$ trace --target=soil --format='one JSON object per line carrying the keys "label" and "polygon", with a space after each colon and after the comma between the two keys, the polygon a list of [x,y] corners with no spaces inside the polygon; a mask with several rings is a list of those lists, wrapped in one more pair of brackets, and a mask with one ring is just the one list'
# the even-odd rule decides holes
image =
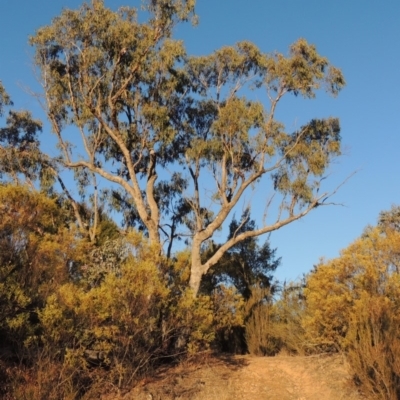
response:
{"label": "soil", "polygon": [[358,400],[365,399],[355,387],[348,370],[348,366],[343,356],[339,355],[324,355],[303,357],[279,355],[274,357],[231,356],[215,357],[210,356],[162,371],[156,377],[143,381],[128,393],[103,397],[104,400],[227,400],[322,400]]}

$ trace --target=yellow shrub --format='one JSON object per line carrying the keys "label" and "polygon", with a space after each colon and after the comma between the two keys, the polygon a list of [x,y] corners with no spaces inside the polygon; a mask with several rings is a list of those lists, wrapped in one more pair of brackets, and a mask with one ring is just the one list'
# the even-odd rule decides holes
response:
{"label": "yellow shrub", "polygon": [[242,295],[233,287],[227,287],[220,285],[212,291],[210,299],[212,304],[213,322],[213,328],[215,336],[214,345],[221,351],[237,353],[244,353],[247,349],[244,335],[245,331],[244,322],[244,312],[245,302]]}
{"label": "yellow shrub", "polygon": [[307,278],[307,283],[304,291],[307,301],[307,315],[305,319],[305,326],[309,335],[310,342],[313,341],[316,346],[339,349],[344,345],[351,317],[354,313],[355,302],[360,299],[363,294],[373,297],[387,294],[389,278],[400,271],[400,232],[388,232],[384,234],[377,228],[371,228],[363,237],[357,240],[341,253],[340,257],[325,263],[321,263]]}
{"label": "yellow shrub", "polygon": [[24,340],[35,333],[36,325],[36,308],[43,306],[48,295],[54,291],[57,286],[65,282],[68,277],[68,260],[73,258],[75,238],[72,230],[68,230],[65,225],[65,219],[55,200],[48,198],[44,194],[30,190],[26,187],[0,184],[0,324],[0,332],[4,336],[2,345],[6,346],[11,343],[17,348],[21,346]]}
{"label": "yellow shrub", "polygon": [[147,246],[145,240],[133,235],[128,237],[128,246],[131,246],[131,254],[120,267],[117,273],[108,273],[97,286],[90,288],[73,283],[64,284],[54,295],[49,296],[46,306],[39,314],[43,330],[41,340],[51,358],[61,360],[63,373],[78,391],[88,392],[90,386],[92,395],[95,388],[107,383],[121,387],[129,384],[162,360],[206,348],[213,338],[212,324],[213,315],[209,297],[199,297],[194,299],[190,292],[173,292],[174,287],[166,284],[165,273],[168,264],[155,249]]}
{"label": "yellow shrub", "polygon": [[399,335],[400,321],[400,232],[394,229],[369,228],[363,236],[342,252],[341,257],[321,265],[308,277],[305,292],[307,300],[307,316],[304,324],[309,340],[314,340],[315,345],[321,348],[342,350],[346,353],[356,379],[368,395],[378,399],[397,400],[400,396],[400,339]]}
{"label": "yellow shrub", "polygon": [[[387,296],[376,296],[372,297],[365,293],[357,300],[346,340],[346,352],[351,366],[357,380],[362,386],[363,391],[372,398],[390,400],[397,400],[400,396],[400,339],[399,335],[400,323],[400,291],[397,291],[395,299]],[[400,280],[400,276],[392,276],[389,280],[395,279],[397,287]]]}

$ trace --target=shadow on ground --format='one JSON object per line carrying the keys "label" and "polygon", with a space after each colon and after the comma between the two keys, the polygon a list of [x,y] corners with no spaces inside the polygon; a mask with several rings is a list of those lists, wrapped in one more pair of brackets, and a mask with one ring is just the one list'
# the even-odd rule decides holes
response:
{"label": "shadow on ground", "polygon": [[292,356],[260,357],[223,355],[213,356],[206,354],[189,360],[177,366],[160,369],[156,376],[143,380],[127,394],[104,396],[102,400],[256,400],[321,400],[359,400],[363,398],[354,386],[344,357],[339,355],[331,356],[316,356],[308,357]]}

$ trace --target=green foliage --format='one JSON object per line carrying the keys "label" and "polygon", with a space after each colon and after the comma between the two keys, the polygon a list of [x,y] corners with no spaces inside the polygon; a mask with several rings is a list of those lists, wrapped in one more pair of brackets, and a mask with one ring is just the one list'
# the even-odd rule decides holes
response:
{"label": "green foliage", "polygon": [[[268,311],[268,307],[263,306],[264,302],[269,302],[276,286],[272,283],[272,274],[280,263],[280,259],[275,258],[276,250],[271,250],[267,240],[261,247],[256,237],[248,237],[228,250],[215,266],[211,267],[207,273],[202,278],[200,293],[210,294],[214,305],[216,337],[216,344],[221,350],[239,353],[250,352],[259,353],[252,348],[248,348],[249,339],[246,345],[246,336],[253,339],[253,335],[246,329],[253,329]],[[250,219],[249,211],[245,211],[239,222],[235,219],[231,222],[228,240],[241,233],[255,229],[255,221]],[[211,242],[204,252],[205,259],[221,247]],[[259,318],[257,322],[253,313],[257,313]],[[264,336],[264,332],[259,335]],[[264,293],[264,297],[260,294]]]}
{"label": "green foliage", "polygon": [[214,339],[215,335],[215,331],[213,325],[215,321],[213,303],[208,295],[193,296],[193,292],[188,287],[188,283],[190,275],[190,251],[185,251],[177,254],[174,260],[165,261],[163,268],[164,279],[169,290],[169,295],[165,303],[162,311],[163,315],[163,328],[164,332],[169,332],[169,349],[172,355],[179,355],[207,349]]}
{"label": "green foliage", "polygon": [[400,233],[400,206],[397,206],[393,205],[391,209],[388,211],[384,211],[380,213],[378,222],[378,226],[384,231],[391,230],[395,230]]}
{"label": "green foliage", "polygon": [[[4,180],[11,179],[16,184],[23,182],[30,184],[32,188],[35,181],[40,181],[43,187],[48,186],[55,182],[49,167],[49,161],[40,150],[38,136],[42,129],[42,122],[34,119],[29,111],[18,111],[10,110],[7,115],[5,127],[0,127],[0,179]],[[4,112],[4,106],[11,106],[13,105],[0,80],[0,117],[2,117]]]}
{"label": "green foliage", "polygon": [[74,284],[66,284],[48,299],[46,307],[38,314],[44,331],[42,339],[45,345],[57,352],[61,351],[66,352],[63,361],[66,365],[72,361],[81,382],[89,370],[88,363],[99,364],[110,369],[109,375],[110,381],[120,385],[132,379],[138,369],[144,369],[160,353],[159,323],[160,301],[168,294],[163,286],[156,265],[157,260],[147,252],[145,259],[134,259],[130,257],[121,269],[119,278],[115,273],[109,273],[99,285],[87,291]]}
{"label": "green foliage", "polygon": [[[44,306],[47,296],[68,279],[67,274],[68,260],[73,257],[75,251],[73,233],[66,229],[64,216],[58,206],[56,201],[25,187],[0,184],[0,351],[1,357],[0,370],[2,382],[0,395],[6,395],[6,391],[12,391],[13,386],[24,387],[19,379],[23,372],[24,366],[36,362],[27,349],[26,345],[40,332],[40,325],[38,319],[38,308]],[[14,366],[15,360],[19,362],[19,369]],[[20,389],[20,397],[16,398],[23,398],[24,392]]]}
{"label": "green foliage", "polygon": [[[129,233],[125,237],[108,241],[96,248],[84,241],[78,241],[75,233],[66,228],[64,216],[56,201],[26,188],[2,185],[0,189],[0,267],[0,333],[2,340],[1,353],[19,356],[24,363],[13,370],[13,376],[4,375],[9,382],[9,390],[15,395],[33,399],[86,398],[98,397],[105,387],[126,387],[161,363],[209,348],[215,336],[213,304],[208,296],[194,297],[186,285],[189,278],[188,257],[183,253],[173,262],[163,259],[157,246],[149,246],[141,234]],[[81,268],[71,275],[71,260],[80,264]],[[84,255],[78,253],[92,247],[92,253]],[[5,367],[5,371],[11,371],[10,367]],[[13,364],[11,357],[8,363]]]}
{"label": "green foliage", "polygon": [[[220,284],[229,284],[233,285],[246,301],[251,297],[253,289],[260,287],[267,289],[273,287],[272,278],[272,274],[280,264],[280,258],[275,258],[276,250],[271,250],[268,240],[260,246],[256,237],[249,237],[229,249],[219,261],[203,276],[200,291],[209,294]],[[250,219],[249,211],[246,210],[239,221],[234,218],[230,224],[229,231],[228,240],[243,232],[256,230],[255,221]],[[205,251],[204,258],[209,257],[209,253],[215,253],[220,247],[211,242],[209,246]]]}
{"label": "green foliage", "polygon": [[[388,289],[375,281],[398,267],[398,252],[391,253],[390,269],[364,274],[358,264],[348,277],[348,259],[341,276],[334,265],[320,266],[307,281],[307,319],[303,319],[305,307],[301,291],[285,289],[281,300],[274,305],[272,275],[279,263],[267,242],[260,246],[255,238],[299,219],[330,197],[319,188],[333,159],[340,155],[340,128],[337,118],[314,119],[290,134],[274,115],[279,102],[287,94],[313,99],[322,86],[335,97],[345,84],[342,73],[316,52],[316,47],[301,39],[291,46],[288,55],[263,53],[249,41],[222,48],[207,56],[188,57],[182,41],[173,39],[173,28],[180,22],[194,19],[194,0],[148,0],[143,3],[147,18],[143,23],[136,9],[124,6],[115,12],[105,7],[103,0],[94,0],[75,11],[66,9],[47,26],[40,28],[30,40],[35,49],[35,61],[44,91],[45,107],[60,153],[53,158],[41,152],[39,138],[42,124],[25,111],[10,111],[0,132],[0,181],[27,184],[30,188],[0,184],[0,351],[9,351],[21,362],[14,379],[5,373],[15,398],[52,399],[98,398],[105,388],[125,388],[160,364],[214,346],[235,352],[248,348],[254,354],[275,354],[282,348],[300,352],[312,331],[318,346],[351,346],[363,325],[349,319],[348,304],[355,310],[366,290],[378,297]],[[279,215],[272,224],[257,229],[248,209],[239,221],[233,219],[227,241],[217,246],[211,240],[244,198],[265,177],[270,177],[270,198],[278,198]],[[372,230],[362,239],[375,244],[393,234],[393,221],[379,231]],[[270,101],[269,107],[245,96],[249,89],[265,89]],[[106,205],[121,215],[127,228],[123,235],[106,210]],[[0,118],[12,103],[0,81]],[[72,170],[77,190],[69,190],[63,179],[63,170]],[[189,250],[175,254],[173,244],[183,239]],[[330,284],[329,296],[317,285],[320,279]],[[203,204],[205,189],[213,203]],[[201,187],[214,178],[213,188]],[[318,314],[317,303],[326,314]],[[15,367],[12,356],[6,363]],[[34,191],[41,183],[42,193]],[[77,191],[80,201],[72,196]]]}
{"label": "green foliage", "polygon": [[105,278],[109,274],[113,274],[117,276],[121,276],[121,268],[123,264],[127,259],[130,253],[130,248],[129,243],[123,236],[112,240],[107,240],[101,245],[96,246],[90,245],[85,247],[89,254],[77,264],[71,272],[75,280],[81,284],[90,287],[98,286]]}
{"label": "green foliage", "polygon": [[248,351],[252,354],[260,356],[272,356],[282,351],[292,354],[305,354],[309,352],[307,346],[303,324],[305,305],[302,285],[293,283],[285,286],[280,292],[278,299],[274,299],[277,291],[276,287],[267,288],[260,286],[255,286],[250,297],[245,304],[244,318],[245,322],[245,335]]}
{"label": "green foliage", "polygon": [[[147,19],[141,23],[136,9],[124,6],[115,12],[105,7],[104,1],[95,1],[76,10],[65,10],[47,26],[40,28],[30,40],[35,49],[35,60],[45,93],[47,114],[58,141],[59,156],[51,160],[52,171],[57,175],[64,167],[73,170],[82,192],[92,184],[95,194],[91,209],[96,213],[97,178],[113,183],[113,188],[104,193],[109,203],[125,216],[125,221],[143,230],[154,245],[167,242],[166,255],[173,257],[172,246],[176,240],[191,237],[191,273],[189,284],[194,294],[198,293],[201,277],[221,259],[228,250],[239,242],[275,230],[303,216],[329,198],[329,192],[319,192],[321,182],[332,160],[340,154],[340,126],[337,118],[314,119],[293,133],[286,132],[284,125],[275,119],[275,111],[282,97],[289,94],[313,99],[321,88],[336,96],[345,83],[341,72],[318,53],[314,45],[300,39],[290,47],[288,55],[263,53],[252,43],[246,41],[222,48],[207,56],[188,57],[182,41],[173,40],[173,28],[179,22],[189,20],[193,15],[195,0],[146,1]],[[209,258],[202,260],[203,246],[226,221],[246,192],[251,191],[264,176],[271,178],[269,190],[279,199],[281,212],[275,223],[253,230],[244,230],[232,237]],[[246,88],[266,90],[271,106],[245,97]],[[70,141],[69,126],[75,127],[74,145],[81,141],[77,148],[84,149],[84,154],[77,154]],[[210,190],[213,205],[204,204],[199,192]],[[84,225],[75,204],[76,217],[83,232]],[[88,234],[94,243],[97,219],[93,218],[94,231]],[[210,170],[215,183],[212,187],[201,187],[210,181]],[[157,180],[167,174],[172,175],[170,182]]]}

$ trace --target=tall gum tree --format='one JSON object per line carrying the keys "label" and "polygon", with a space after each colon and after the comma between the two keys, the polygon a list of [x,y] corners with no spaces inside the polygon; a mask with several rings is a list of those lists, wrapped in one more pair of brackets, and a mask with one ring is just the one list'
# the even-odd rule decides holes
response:
{"label": "tall gum tree", "polygon": [[[115,12],[105,7],[102,1],[93,1],[77,10],[66,10],[49,25],[38,30],[30,40],[36,51],[35,61],[39,71],[44,91],[44,104],[61,152],[57,162],[59,167],[89,173],[112,183],[110,194],[121,211],[129,210],[134,221],[146,231],[151,242],[156,243],[170,255],[173,241],[185,237],[191,247],[191,272],[189,284],[196,296],[201,278],[230,248],[241,241],[278,229],[304,216],[319,205],[325,204],[331,193],[319,191],[321,181],[333,158],[340,155],[340,126],[337,118],[314,119],[293,133],[287,133],[283,124],[275,119],[276,108],[283,96],[290,95],[312,99],[321,88],[335,96],[345,84],[341,71],[318,54],[315,47],[301,38],[291,46],[288,57],[278,53],[264,54],[251,42],[240,42],[234,46],[224,47],[208,56],[190,57],[186,54],[183,43],[173,39],[173,27],[194,17],[194,0],[166,0],[145,2],[149,18],[144,24],[138,21],[137,10],[125,7]],[[263,177],[271,177],[271,194],[279,198],[278,213],[271,224],[264,224],[261,228],[244,232],[240,229],[207,260],[202,260],[202,246],[222,225],[247,192],[253,190]],[[245,96],[250,88],[268,95],[268,105]],[[210,194],[204,183],[214,181]],[[71,134],[71,127],[75,128],[77,135]]]}

